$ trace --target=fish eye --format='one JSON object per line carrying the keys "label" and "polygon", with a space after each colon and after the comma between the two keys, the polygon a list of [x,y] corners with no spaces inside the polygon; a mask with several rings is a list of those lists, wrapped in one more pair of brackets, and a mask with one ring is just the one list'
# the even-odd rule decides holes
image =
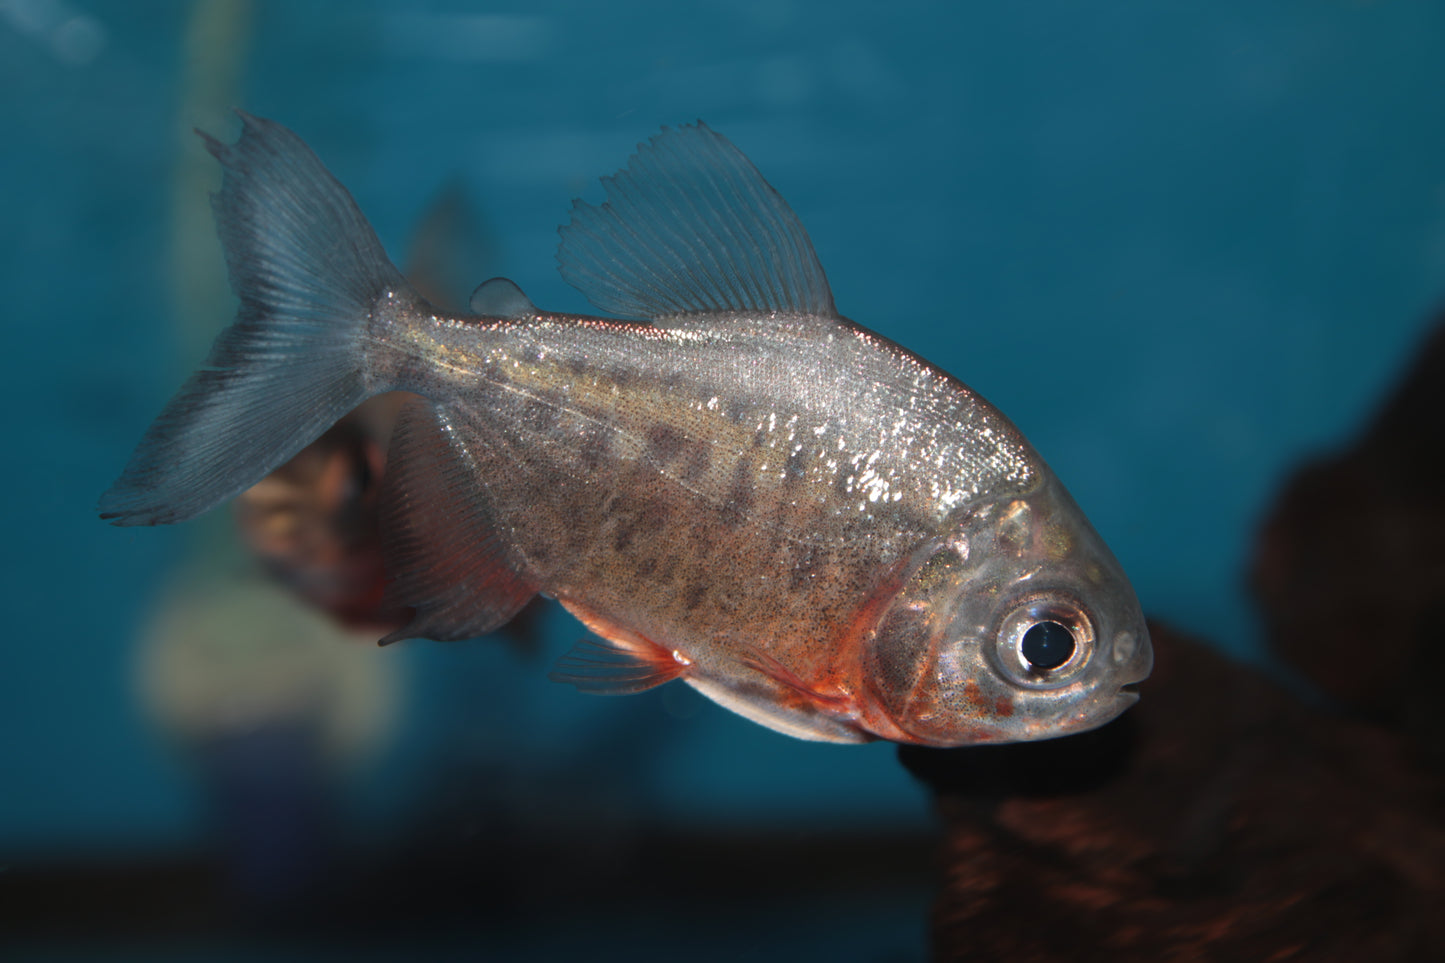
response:
{"label": "fish eye", "polygon": [[1073,634],[1066,626],[1054,621],[1046,620],[1035,623],[1024,632],[1020,644],[1020,654],[1031,669],[1042,672],[1056,669],[1066,663],[1074,653],[1075,645]]}
{"label": "fish eye", "polygon": [[1018,600],[1003,618],[996,633],[993,654],[994,662],[1012,682],[1026,688],[1054,688],[1069,684],[1076,679],[1089,663],[1095,647],[1093,623],[1083,606],[1070,597],[1058,594],[1040,594]]}

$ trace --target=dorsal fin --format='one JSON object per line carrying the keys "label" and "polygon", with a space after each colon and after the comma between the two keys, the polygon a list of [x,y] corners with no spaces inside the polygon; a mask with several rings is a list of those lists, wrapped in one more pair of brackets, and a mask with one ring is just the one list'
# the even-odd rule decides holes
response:
{"label": "dorsal fin", "polygon": [[570,223],[560,228],[559,265],[563,278],[602,310],[622,316],[648,319],[700,313],[777,313],[837,317],[827,279],[800,220],[748,159],[731,142],[699,121],[696,125],[667,128],[637,149],[625,168],[602,180],[608,198],[600,207],[575,200]]}
{"label": "dorsal fin", "polygon": [[469,309],[473,314],[490,317],[517,318],[534,316],[538,313],[537,308],[515,283],[507,278],[496,277],[484,282],[475,289],[469,301]]}

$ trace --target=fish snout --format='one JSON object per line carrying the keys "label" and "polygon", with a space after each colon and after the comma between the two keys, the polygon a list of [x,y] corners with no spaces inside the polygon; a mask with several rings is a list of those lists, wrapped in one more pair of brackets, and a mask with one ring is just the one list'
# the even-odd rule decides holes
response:
{"label": "fish snout", "polygon": [[1139,687],[1151,674],[1153,663],[1152,647],[1147,629],[1141,624],[1138,628],[1121,630],[1113,638],[1110,656],[1118,683],[1118,700],[1126,707],[1139,700]]}

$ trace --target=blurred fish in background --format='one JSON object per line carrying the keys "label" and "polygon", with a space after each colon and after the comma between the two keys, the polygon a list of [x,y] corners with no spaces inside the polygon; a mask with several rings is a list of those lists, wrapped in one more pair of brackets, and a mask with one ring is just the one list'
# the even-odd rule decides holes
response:
{"label": "blurred fish in background", "polygon": [[385,469],[385,451],[401,400],[394,393],[371,399],[278,469],[236,499],[233,510],[240,540],[274,578],[303,600],[359,634],[394,631],[407,621],[407,610],[387,602],[384,591],[386,579],[377,524],[376,501],[379,480]]}

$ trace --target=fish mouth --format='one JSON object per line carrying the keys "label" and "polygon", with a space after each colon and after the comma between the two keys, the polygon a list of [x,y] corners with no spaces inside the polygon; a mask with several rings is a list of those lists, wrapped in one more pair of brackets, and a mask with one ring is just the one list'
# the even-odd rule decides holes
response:
{"label": "fish mouth", "polygon": [[1140,699],[1139,682],[1134,682],[1123,685],[1119,688],[1119,695],[1132,703]]}

